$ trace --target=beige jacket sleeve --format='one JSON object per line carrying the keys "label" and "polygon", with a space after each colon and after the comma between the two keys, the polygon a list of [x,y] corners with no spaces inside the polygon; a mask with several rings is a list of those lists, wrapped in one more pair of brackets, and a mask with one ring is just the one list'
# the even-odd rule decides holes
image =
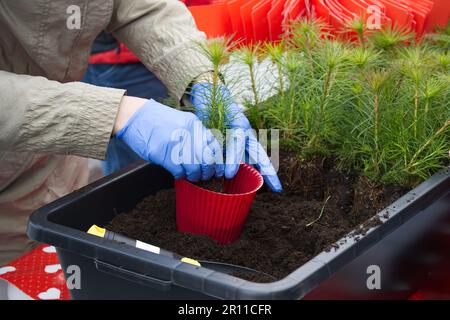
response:
{"label": "beige jacket sleeve", "polygon": [[[67,154],[96,158],[104,158],[117,112],[124,90],[103,88],[76,82],[62,83],[35,76],[20,75],[0,70],[0,151],[18,151],[38,153]],[[205,40],[205,35],[196,28],[193,18],[185,6],[177,0],[114,0],[111,17],[103,25],[132,50],[157,77],[162,80],[172,94],[180,98],[189,84],[198,76],[211,69],[208,59],[199,53],[198,42]],[[61,37],[61,28],[49,30],[45,37]],[[50,58],[44,66],[46,70],[52,70]],[[81,62],[75,59],[68,64],[73,65]],[[36,53],[34,58],[39,60],[40,55]],[[102,7],[95,10],[107,10]],[[50,2],[42,1],[48,5]]]}
{"label": "beige jacket sleeve", "polygon": [[104,88],[77,82],[72,82],[64,84],[41,77],[21,75],[0,71],[0,90],[1,94],[0,115],[0,150],[32,152],[37,153],[68,154],[102,159],[104,157],[116,116],[118,107],[125,91],[116,89]]}
{"label": "beige jacket sleeve", "polygon": [[196,77],[212,69],[210,62],[199,50],[199,43],[206,40],[205,34],[197,29],[194,19],[186,7],[179,0],[142,0],[138,1],[122,0],[116,0],[113,16],[107,30],[113,33],[116,38],[127,46],[133,53],[137,55],[150,71],[154,73],[166,86],[174,96],[180,99],[188,86]]}

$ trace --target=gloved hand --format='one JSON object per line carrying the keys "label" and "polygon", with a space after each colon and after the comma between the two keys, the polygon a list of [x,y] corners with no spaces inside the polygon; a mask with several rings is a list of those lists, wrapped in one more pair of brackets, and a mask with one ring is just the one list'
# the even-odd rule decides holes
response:
{"label": "gloved hand", "polygon": [[[234,139],[229,139],[226,149],[226,154],[225,177],[229,179],[235,176],[245,153],[247,154],[251,164],[255,165],[262,175],[267,185],[275,192],[282,192],[282,186],[274,168],[265,150],[257,140],[255,133],[252,129],[249,121],[243,112],[242,107],[232,101],[230,93],[226,87],[221,86],[218,91],[217,95],[219,99],[226,101],[227,105],[226,112],[227,124],[230,129],[234,129]],[[204,81],[193,85],[191,92],[191,103],[193,104],[196,114],[202,121],[208,119],[209,114],[209,105],[212,95],[211,90],[213,85]]]}
{"label": "gloved hand", "polygon": [[221,177],[224,173],[222,148],[209,130],[204,127],[199,119],[192,113],[179,111],[149,99],[145,104],[134,113],[116,135],[120,139],[124,141],[135,152],[143,159],[162,166],[171,173],[177,179],[185,177],[191,181],[208,180],[214,176]]}

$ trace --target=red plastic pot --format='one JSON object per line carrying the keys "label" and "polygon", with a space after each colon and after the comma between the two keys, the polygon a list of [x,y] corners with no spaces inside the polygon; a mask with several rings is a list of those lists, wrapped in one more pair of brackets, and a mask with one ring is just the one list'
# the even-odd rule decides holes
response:
{"label": "red plastic pot", "polygon": [[184,179],[177,180],[175,183],[176,195],[176,220],[178,231],[183,233],[204,234],[215,240],[220,244],[225,244],[232,243],[240,237],[244,224],[257,191],[263,186],[263,179],[259,172],[251,166],[247,164],[241,164],[237,174],[233,179],[225,180],[224,185],[224,193],[215,192],[204,189]]}

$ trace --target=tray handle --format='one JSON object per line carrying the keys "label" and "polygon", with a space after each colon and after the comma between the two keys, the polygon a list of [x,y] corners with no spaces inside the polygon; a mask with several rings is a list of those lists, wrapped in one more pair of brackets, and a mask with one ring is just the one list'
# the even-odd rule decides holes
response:
{"label": "tray handle", "polygon": [[105,262],[99,260],[95,260],[96,269],[101,272],[140,284],[144,284],[145,285],[161,291],[170,291],[172,286],[172,281],[168,280],[164,280],[152,277],[147,275],[143,275],[133,271],[126,269],[122,267],[115,266]]}

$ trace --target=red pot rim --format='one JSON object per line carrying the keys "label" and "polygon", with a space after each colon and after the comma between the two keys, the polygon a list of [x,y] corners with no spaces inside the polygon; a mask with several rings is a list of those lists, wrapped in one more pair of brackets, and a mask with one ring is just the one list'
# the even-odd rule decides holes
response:
{"label": "red pot rim", "polygon": [[[184,178],[176,180],[178,181],[176,182],[184,182],[191,185],[194,188],[201,191],[205,191],[213,194],[217,194],[223,196],[233,197],[238,196],[243,196],[252,194],[256,192],[263,186],[264,182],[262,175],[252,166],[246,163],[241,163],[241,165],[240,166],[245,168],[255,173],[259,181],[257,187],[250,191],[245,193],[241,193],[231,194],[224,193],[213,191],[200,187]],[[241,168],[238,169],[241,170]]]}

